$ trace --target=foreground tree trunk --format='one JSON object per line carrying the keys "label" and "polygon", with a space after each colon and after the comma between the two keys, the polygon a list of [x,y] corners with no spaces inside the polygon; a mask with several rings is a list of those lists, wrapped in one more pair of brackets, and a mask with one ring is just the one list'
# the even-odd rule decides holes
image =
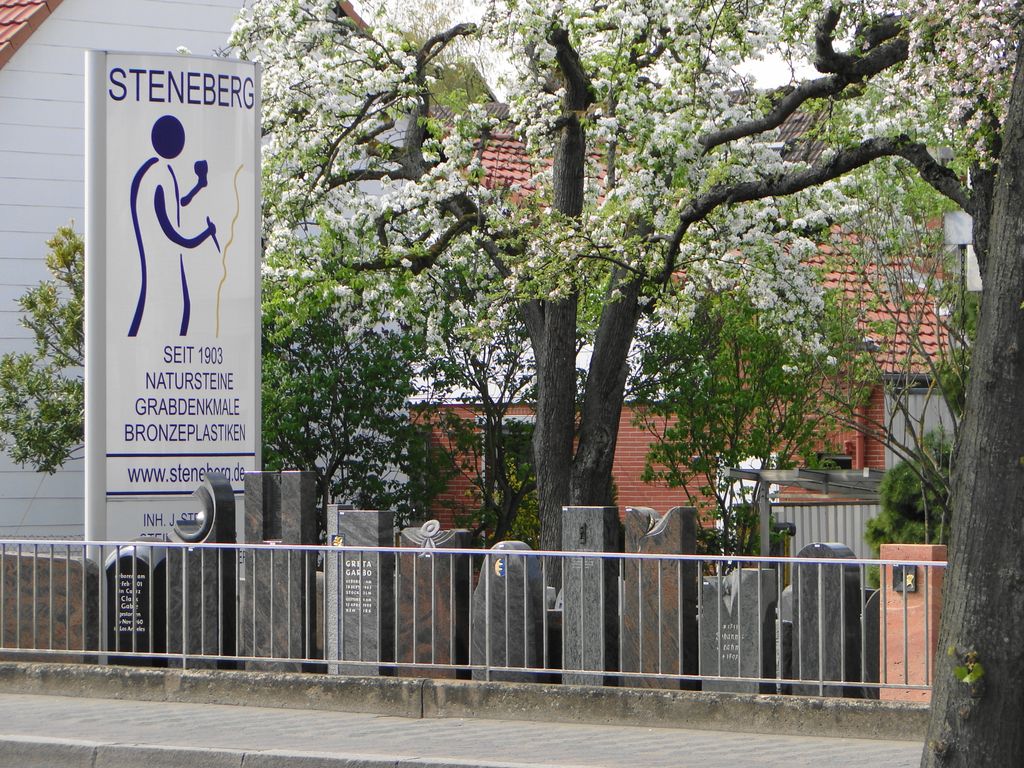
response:
{"label": "foreground tree trunk", "polygon": [[1024,582],[1024,308],[1024,99],[1024,73],[1019,52],[989,222],[982,311],[975,345],[965,414],[954,463],[952,533],[936,668],[931,718],[921,766],[1019,766],[1024,752]]}

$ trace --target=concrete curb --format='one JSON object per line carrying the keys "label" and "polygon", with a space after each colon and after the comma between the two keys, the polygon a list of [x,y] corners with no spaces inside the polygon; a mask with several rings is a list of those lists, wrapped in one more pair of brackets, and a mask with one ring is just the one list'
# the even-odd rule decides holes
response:
{"label": "concrete curb", "polygon": [[574,768],[565,766],[419,757],[414,756],[346,755],[273,750],[257,751],[169,746],[150,746],[29,737],[0,736],[0,765],[21,768],[52,768],[59,765],[63,768],[136,768],[143,765],[149,768],[279,768],[283,765],[293,768]]}
{"label": "concrete curb", "polygon": [[844,699],[538,684],[464,681],[385,677],[352,677],[294,673],[161,669],[108,666],[0,662],[0,690],[8,693],[337,711],[415,718],[472,718],[624,725],[790,735],[919,741],[925,738],[929,710],[925,704]]}

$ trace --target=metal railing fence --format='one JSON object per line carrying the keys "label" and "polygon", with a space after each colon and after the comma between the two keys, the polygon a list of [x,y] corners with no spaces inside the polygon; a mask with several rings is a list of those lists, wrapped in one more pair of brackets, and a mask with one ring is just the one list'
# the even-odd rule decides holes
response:
{"label": "metal railing fence", "polygon": [[814,559],[485,550],[121,542],[23,541],[0,541],[0,658],[169,666],[273,669],[335,674],[424,676],[863,697],[922,697],[930,688],[945,563],[834,558]]}

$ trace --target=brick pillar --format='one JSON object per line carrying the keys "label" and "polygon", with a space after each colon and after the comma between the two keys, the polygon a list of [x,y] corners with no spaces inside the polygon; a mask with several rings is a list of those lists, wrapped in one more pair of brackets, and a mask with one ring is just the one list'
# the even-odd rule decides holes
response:
{"label": "brick pillar", "polygon": [[[937,567],[885,565],[882,577],[883,595],[880,604],[882,641],[879,646],[881,682],[892,684],[906,683],[913,685],[933,683],[942,601],[942,591],[945,569]],[[881,560],[946,562],[948,548],[944,545],[906,544],[882,544],[880,554]],[[931,702],[931,691],[905,688],[881,688],[880,700]],[[911,580],[914,591],[905,588]]]}

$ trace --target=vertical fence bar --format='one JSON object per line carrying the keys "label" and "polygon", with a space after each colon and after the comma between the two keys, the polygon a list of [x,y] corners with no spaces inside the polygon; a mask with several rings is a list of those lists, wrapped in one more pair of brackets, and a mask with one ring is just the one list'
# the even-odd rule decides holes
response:
{"label": "vertical fence bar", "polygon": [[657,638],[658,644],[657,671],[659,675],[664,673],[663,654],[663,596],[662,573],[662,559],[659,558],[651,563],[657,567]]}
{"label": "vertical fence bar", "polygon": [[187,549],[183,547],[180,549],[182,556],[182,593],[181,630],[182,642],[181,646],[182,656],[182,669],[187,669],[187,660],[189,652],[188,637],[187,607],[189,603],[188,572],[189,559],[187,555]]}
{"label": "vertical fence bar", "polygon": [[[594,558],[598,569],[599,593],[600,606],[599,615],[599,634],[600,638],[599,645],[599,661],[600,671],[604,671],[607,666],[607,637],[606,624],[607,620],[606,611],[606,592],[607,588],[605,574],[606,561],[603,556]],[[582,626],[583,604],[582,600],[580,613]],[[581,578],[581,590],[583,581]]]}
{"label": "vertical fence bar", "polygon": [[225,625],[224,616],[225,606],[223,598],[226,585],[223,582],[223,559],[224,549],[219,547],[215,550],[216,554],[216,575],[215,586],[217,594],[217,637],[215,653],[219,656],[225,656],[227,649],[224,641],[225,631]]}
{"label": "vertical fence bar", "polygon": [[[764,615],[763,604],[763,588],[762,583],[763,563],[759,560],[756,564],[757,593],[756,608],[756,630],[755,634],[757,642],[756,648],[757,674],[759,681],[758,691],[762,690],[759,683],[763,683],[765,679],[764,668],[764,629],[762,617]],[[740,646],[742,651],[742,638],[741,636]]]}
{"label": "vertical fence bar", "polygon": [[888,683],[888,634],[887,630],[888,626],[887,593],[887,566],[883,563],[880,567],[880,588],[881,592],[880,603],[880,611],[881,615],[880,626],[881,649],[880,672],[880,682],[884,684]]}
{"label": "vertical fence bar", "polygon": [[[620,610],[618,620],[618,635],[620,639],[619,646],[619,670],[624,671],[625,665],[624,661],[625,657],[625,644],[622,639],[625,637],[624,618],[625,594],[627,587],[625,576],[625,565],[626,559],[623,557],[618,557],[618,593]],[[638,620],[637,634],[639,642],[639,653],[642,653],[642,629]]]}
{"label": "vertical fence bar", "polygon": [[206,549],[201,547],[198,549],[199,559],[199,601],[200,623],[200,641],[199,646],[200,656],[206,655],[206,648],[205,644],[206,634],[206,605],[205,596],[207,584],[206,583]]}
{"label": "vertical fence bar", "polygon": [[860,631],[861,635],[860,646],[860,679],[862,683],[868,682],[867,655],[867,617],[866,572],[865,566],[862,562],[858,567],[858,584],[860,600]]}
{"label": "vertical fence bar", "polygon": [[396,552],[393,561],[393,569],[394,573],[393,584],[393,603],[394,619],[392,632],[394,641],[393,646],[395,653],[395,660],[397,661],[401,659],[400,650],[399,637],[400,615],[399,606],[401,591],[400,579],[401,569],[401,555]]}
{"label": "vertical fence bar", "polygon": [[549,657],[548,622],[547,589],[547,562],[548,556],[541,556],[541,578],[542,600],[542,651],[543,657],[542,661],[544,669],[551,669]]}
{"label": "vertical fence bar", "polygon": [[723,599],[723,584],[722,577],[723,563],[720,561],[716,563],[716,578],[717,588],[716,613],[717,651],[717,676],[722,678],[722,662],[723,658],[722,631],[722,621],[721,610]]}
{"label": "vertical fence bar", "polygon": [[32,648],[37,650],[39,645],[37,636],[38,624],[38,595],[39,545],[34,543],[33,548],[32,571],[32,600],[30,613],[32,626]]}
{"label": "vertical fence bar", "polygon": [[[292,619],[294,599],[292,592],[293,583],[292,562],[295,553],[293,549],[289,547],[284,552],[286,567],[286,598],[284,607],[286,615],[286,627],[287,631],[286,650],[285,649],[286,658],[293,658],[295,651],[292,646],[292,641],[294,629]],[[271,586],[271,596],[275,592]],[[273,634],[273,625],[271,625],[271,631]]]}
{"label": "vertical fence bar", "polygon": [[[302,626],[304,631],[303,648],[304,660],[311,660],[313,656],[312,648],[315,641],[315,628],[311,619],[316,598],[315,589],[316,582],[315,575],[311,585],[309,576],[309,550],[302,550],[302,583],[305,588],[302,598]],[[324,640],[326,644],[326,626],[325,624]],[[312,585],[313,590],[311,595],[308,591]]]}
{"label": "vertical fence bar", "polygon": [[513,560],[513,556],[510,551],[505,557],[505,572],[502,577],[504,585],[504,615],[503,619],[504,635],[504,667],[511,667],[509,635],[510,625],[510,595],[511,567]]}
{"label": "vertical fence bar", "polygon": [[54,624],[54,613],[53,609],[54,601],[54,572],[53,567],[55,552],[53,543],[49,546],[48,581],[48,650],[53,650]]}
{"label": "vertical fence bar", "polygon": [[491,667],[492,663],[491,642],[491,623],[490,619],[492,615],[491,596],[491,572],[492,568],[489,554],[485,555],[483,563],[484,593],[484,645],[485,649],[484,654],[485,674],[484,678],[487,682],[491,680]]}
{"label": "vertical fence bar", "polygon": [[17,548],[16,575],[16,582],[17,586],[16,593],[16,614],[15,637],[15,647],[21,649],[21,606],[22,602],[21,595],[22,573],[22,545],[18,543]]}
{"label": "vertical fence bar", "polygon": [[418,563],[420,555],[415,553],[412,557],[412,569],[411,590],[413,598],[413,614],[411,642],[412,663],[416,664],[417,658],[419,630],[418,623]]}
{"label": "vertical fence bar", "polygon": [[[436,564],[437,556],[433,554],[430,558],[430,603],[431,607],[430,618],[430,658],[431,664],[436,664],[436,648],[437,642],[436,633],[437,629],[436,592],[437,588],[436,581]],[[449,662],[454,662],[454,655],[449,656]]]}
{"label": "vertical fence bar", "polygon": [[736,598],[736,627],[735,631],[737,640],[737,652],[736,677],[743,677],[743,652],[742,643],[738,640],[742,638],[743,626],[743,607],[744,603],[743,594],[742,561],[738,561],[732,574],[735,578]]}
{"label": "vertical fence bar", "polygon": [[635,571],[636,575],[637,613],[638,613],[637,622],[637,652],[638,650],[637,662],[638,670],[644,670],[644,640],[645,634],[644,630],[645,624],[644,618],[642,583],[643,583],[642,572],[644,561],[640,559],[633,561],[636,565]]}
{"label": "vertical fence bar", "polygon": [[[902,596],[902,612],[903,624],[902,637],[903,653],[902,657],[903,663],[903,668],[904,684],[909,686],[909,630],[908,601],[905,574],[906,567],[904,565],[904,577],[901,594]],[[895,584],[895,578],[893,582]]]}
{"label": "vertical fence bar", "polygon": [[817,615],[818,669],[819,695],[824,695],[824,636],[823,627],[824,605],[823,570],[823,563],[818,561],[817,566],[818,587],[817,590]]}
{"label": "vertical fence bar", "polygon": [[685,675],[684,658],[684,625],[683,621],[684,611],[682,569],[683,560],[676,558],[676,572],[677,604],[676,608],[677,616],[677,672],[681,681],[683,673]]}
{"label": "vertical fence bar", "polygon": [[[114,550],[115,560],[115,575],[113,595],[114,602],[113,615],[113,627],[115,642],[114,641],[115,650],[121,651],[121,638],[120,625],[122,608],[121,593],[121,580],[122,576],[121,565],[121,545],[116,545]],[[101,577],[104,569],[101,567]]]}
{"label": "vertical fence bar", "polygon": [[6,589],[7,577],[6,552],[7,546],[5,542],[0,544],[0,580],[0,647],[6,647],[6,633],[7,601]]}
{"label": "vertical fence bar", "polygon": [[932,566],[927,565],[923,567],[924,573],[923,599],[924,601],[924,657],[925,661],[924,680],[926,685],[931,685],[931,675],[932,657],[931,644],[929,639],[930,631],[930,623],[929,586]]}
{"label": "vertical fence bar", "polygon": [[[848,671],[846,667],[846,609],[847,609],[845,596],[846,572],[846,566],[837,567],[838,573],[840,604],[840,677],[842,682],[846,682],[848,678]],[[820,613],[819,615],[819,622],[821,622]]]}
{"label": "vertical fence bar", "polygon": [[449,600],[448,623],[448,642],[449,646],[448,657],[453,665],[458,658],[456,649],[457,623],[457,617],[455,607],[456,603],[455,599],[457,575],[457,558],[461,556],[448,552],[448,596]]}
{"label": "vertical fence bar", "polygon": [[529,599],[528,572],[531,568],[533,562],[529,557],[524,555],[521,560],[522,564],[523,626],[522,646],[523,650],[522,661],[522,666],[525,670],[530,667],[530,660],[529,653],[530,645],[528,639],[528,628],[530,624],[528,611]]}
{"label": "vertical fence bar", "polygon": [[362,564],[363,558],[366,554],[365,549],[358,552],[357,570],[358,582],[357,581],[358,593],[356,623],[358,660],[361,662],[365,660],[364,638],[363,615],[363,605],[365,584]]}
{"label": "vertical fence bar", "polygon": [[[70,544],[65,544],[65,588],[64,592],[65,598],[65,650],[70,650],[71,620],[71,603],[72,599],[70,587],[71,549]],[[82,616],[83,627],[87,620],[85,611],[83,609]],[[84,567],[83,569],[83,582],[84,580]]]}

